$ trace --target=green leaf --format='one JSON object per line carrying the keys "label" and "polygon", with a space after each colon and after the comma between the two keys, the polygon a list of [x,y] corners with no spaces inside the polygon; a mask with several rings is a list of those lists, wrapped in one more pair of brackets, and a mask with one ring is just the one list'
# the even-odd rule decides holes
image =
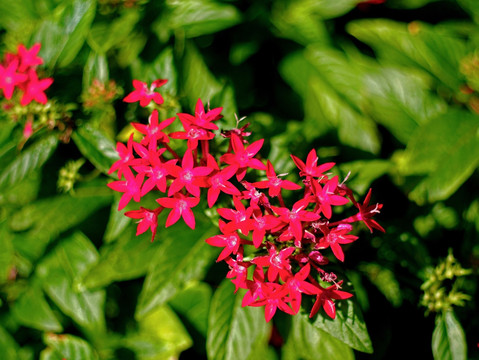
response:
{"label": "green leaf", "polygon": [[[200,98],[205,106],[216,94],[217,94],[221,91],[223,87],[215,78],[208,68],[200,53],[192,43],[188,42],[186,47],[182,65],[182,75],[183,91],[186,95],[191,109],[194,109],[198,99]],[[211,103],[212,108],[220,106],[223,104],[215,104]]]}
{"label": "green leaf", "polygon": [[217,250],[203,241],[217,232],[217,228],[204,216],[196,214],[196,227],[193,231],[181,221],[166,229],[159,230],[158,234],[161,244],[149,265],[149,269],[142,290],[140,294],[136,311],[136,317],[141,318],[156,307],[160,306],[170,299],[180,290],[191,281],[202,279],[217,254]]}
{"label": "green leaf", "polygon": [[82,126],[72,134],[72,138],[82,154],[99,170],[106,174],[107,174],[112,164],[120,158],[116,150],[115,143],[110,139],[101,131],[88,126]]}
{"label": "green leaf", "polygon": [[18,321],[21,324],[28,327],[44,331],[48,331],[59,332],[64,330],[47,302],[41,289],[34,285],[28,288],[16,301],[12,309],[12,313]]}
{"label": "green leaf", "polygon": [[464,8],[467,12],[469,12],[476,23],[479,23],[479,4],[477,1],[473,0],[458,0],[459,5]]}
{"label": "green leaf", "polygon": [[386,174],[391,170],[393,163],[387,160],[376,159],[374,160],[361,160],[340,164],[339,168],[343,177],[350,173],[350,175],[346,183],[354,192],[363,195],[368,191],[372,182]]}
{"label": "green leaf", "polygon": [[153,29],[158,35],[161,40],[166,40],[167,30],[174,33],[179,33],[183,35],[187,38],[191,38],[214,33],[235,25],[240,22],[240,13],[234,6],[213,1],[207,0],[186,0],[175,2],[166,2],[165,12],[154,25]]}
{"label": "green leaf", "polygon": [[104,185],[100,188],[78,188],[74,195],[63,195],[39,200],[22,208],[10,217],[9,225],[13,231],[20,231],[24,232],[13,240],[15,249],[30,260],[34,260],[41,256],[48,243],[55,238],[62,232],[67,230],[81,222],[101,207],[111,202],[112,198],[109,189]]}
{"label": "green leaf", "polygon": [[[105,84],[108,82],[109,76],[109,71],[107,58],[105,54],[95,52],[91,51],[84,68],[83,73],[83,92],[86,93],[93,82],[96,79]],[[83,127],[79,128],[83,130]]]}
{"label": "green leaf", "polygon": [[453,310],[449,310],[437,315],[436,320],[436,325],[432,337],[432,347],[433,355],[435,360],[463,360],[467,359],[467,346],[464,332],[462,327],[455,316]]}
{"label": "green leaf", "polygon": [[359,270],[365,273],[368,278],[378,289],[387,299],[395,308],[401,306],[403,300],[400,286],[398,281],[393,271],[376,263],[363,263],[359,265]]}
{"label": "green leaf", "polygon": [[320,358],[335,360],[354,360],[354,354],[352,350],[349,346],[338,340],[326,332],[313,326],[305,314],[298,314],[291,317],[292,324],[285,344],[283,348],[283,356],[284,360],[294,360],[298,359],[313,360]]}
{"label": "green leaf", "polygon": [[94,246],[86,236],[78,231],[69,237],[64,239],[43,259],[36,269],[36,273],[42,282],[43,289],[64,314],[68,315],[78,324],[87,331],[98,334],[105,331],[104,305],[105,301],[105,290],[93,291],[85,290],[74,286],[77,281],[81,279],[98,260],[98,253]]}
{"label": "green leaf", "polygon": [[433,117],[446,111],[446,104],[438,97],[432,95],[429,90],[430,84],[422,77],[413,72],[402,69],[387,67],[382,67],[378,71],[370,72],[365,76],[363,92],[362,94],[364,101],[365,112],[370,114],[372,118],[385,127],[399,140],[404,144],[406,144],[417,127],[426,122]]}
{"label": "green leaf", "polygon": [[214,294],[211,303],[206,347],[208,359],[215,360],[230,360],[237,359],[239,353],[243,359],[255,359],[256,352],[258,347],[266,348],[270,333],[270,325],[264,320],[264,309],[259,307],[242,307],[241,303],[244,291],[240,290],[234,295],[235,287],[229,279],[225,279],[221,284]]}
{"label": "green leaf", "polygon": [[13,32],[17,31],[21,29],[24,30],[30,26],[35,21],[39,20],[39,15],[35,6],[36,2],[35,0],[17,0],[19,1],[7,2],[0,2],[0,23],[2,27],[4,27]]}
{"label": "green leaf", "polygon": [[479,117],[466,111],[452,110],[444,114],[432,119],[417,130],[412,137],[402,157],[399,158],[399,169],[403,175],[427,175],[408,196],[421,205],[425,201],[432,202],[444,200],[454,193],[472,174],[479,164]]}
{"label": "green leaf", "polygon": [[[151,242],[151,233],[149,232],[136,236],[136,224],[131,223],[131,219],[127,218],[131,225],[123,230],[121,235],[114,243],[103,245],[100,249],[101,255],[99,261],[90,270],[82,281],[80,286],[84,286],[88,288],[97,288],[102,287],[116,281],[123,281],[138,278],[145,275],[147,271],[154,259],[157,250],[160,245],[160,241]],[[126,216],[114,209],[124,217]]]}
{"label": "green leaf", "polygon": [[464,81],[459,71],[459,62],[467,53],[465,41],[448,32],[423,23],[416,22],[409,24],[401,23],[386,19],[365,19],[349,22],[347,28],[348,32],[374,49],[379,59],[393,64],[422,69],[434,76],[456,93]]}
{"label": "green leaf", "polygon": [[169,305],[179,314],[184,318],[206,339],[207,333],[209,308],[212,295],[211,287],[207,284],[201,282],[186,288],[177,294],[169,301]]}
{"label": "green leaf", "polygon": [[108,22],[98,22],[93,25],[88,35],[87,41],[91,48],[97,53],[102,54],[106,54],[107,51],[127,40],[139,19],[139,12],[132,9],[124,12],[117,18]]}
{"label": "green leaf", "polygon": [[192,346],[192,340],[180,320],[168,306],[164,305],[156,308],[146,316],[139,321],[138,326],[139,328],[137,332],[126,337],[123,341],[124,346],[134,351],[137,360],[166,359],[178,359],[181,352]]}
{"label": "green leaf", "polygon": [[317,136],[324,134],[329,130],[336,129],[341,143],[373,153],[379,151],[379,138],[375,124],[367,117],[362,114],[359,108],[358,101],[360,97],[359,90],[355,90],[354,84],[361,84],[360,69],[354,67],[354,63],[348,61],[343,54],[329,50],[325,50],[318,47],[309,47],[303,52],[293,53],[284,60],[280,68],[282,75],[294,88],[298,89],[303,98],[306,120],[317,128]]}
{"label": "green leaf", "polygon": [[61,67],[65,67],[73,61],[83,45],[95,15],[96,4],[96,0],[73,0],[72,2],[59,5],[52,14],[41,23],[34,37],[34,41],[42,43],[42,50],[41,54],[45,63],[51,68],[57,64]]}
{"label": "green leaf", "polygon": [[0,253],[0,284],[4,284],[7,280],[10,274],[14,261],[14,249],[12,241],[13,240],[13,236],[9,230],[6,221],[2,221],[0,224],[0,247],[2,250]]}
{"label": "green leaf", "polygon": [[0,192],[0,205],[4,205],[8,204],[17,207],[21,206],[26,205],[33,202],[36,198],[40,189],[41,185],[41,177],[40,170],[32,173],[28,176],[22,180],[12,185],[8,190],[10,191]]}
{"label": "green leaf", "polygon": [[4,169],[0,174],[0,191],[7,191],[7,188],[21,181],[34,172],[40,169],[53,153],[56,148],[58,141],[55,135],[50,135],[36,142],[25,150],[8,165]]}
{"label": "green leaf", "polygon": [[17,356],[18,346],[12,336],[1,326],[0,327],[0,353],[2,354],[2,358],[5,360],[17,360],[18,358]]}
{"label": "green leaf", "polygon": [[72,335],[64,334],[59,335],[50,333],[44,336],[44,342],[48,347],[40,353],[40,360],[61,360],[65,359],[70,360],[94,360],[98,359],[98,356],[90,344],[81,338]]}
{"label": "green leaf", "polygon": [[373,349],[371,341],[359,306],[353,298],[336,302],[336,318],[334,319],[329,318],[326,314],[319,312],[313,322],[315,327],[328,333],[337,339],[357,350],[368,353],[372,353]]}
{"label": "green leaf", "polygon": [[110,211],[110,215],[104,235],[102,240],[106,243],[110,243],[113,242],[119,238],[123,234],[127,227],[131,222],[131,218],[125,216],[123,212],[118,211],[120,197],[118,197],[116,201],[112,203]]}

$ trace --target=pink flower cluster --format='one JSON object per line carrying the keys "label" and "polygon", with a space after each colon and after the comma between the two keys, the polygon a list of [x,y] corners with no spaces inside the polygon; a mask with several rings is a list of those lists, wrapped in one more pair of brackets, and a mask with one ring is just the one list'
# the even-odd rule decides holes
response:
{"label": "pink flower cluster", "polygon": [[37,66],[43,64],[43,59],[37,56],[41,46],[37,42],[31,49],[27,49],[24,45],[20,44],[16,54],[8,53],[5,54],[3,61],[0,65],[0,89],[2,89],[6,99],[11,99],[16,88],[23,94],[19,103],[24,107],[34,100],[41,104],[46,104],[48,99],[44,92],[53,82],[52,78],[39,79],[38,75],[36,71]]}
{"label": "pink flower cluster", "polygon": [[[238,289],[246,289],[242,306],[265,306],[265,319],[270,321],[278,308],[289,314],[297,314],[300,308],[303,294],[316,297],[310,313],[312,318],[322,307],[331,318],[336,316],[335,300],[351,298],[351,293],[340,290],[342,281],[337,281],[337,275],[322,268],[330,262],[324,253],[329,247],[336,259],[342,262],[345,256],[342,246],[354,242],[358,237],[352,234],[354,223],[362,222],[370,229],[385,230],[372,218],[382,209],[382,204],[370,205],[371,189],[362,204],[356,200],[351,190],[335,176],[328,173],[335,163],[319,164],[315,150],[311,150],[305,162],[296,156],[291,156],[299,171],[303,185],[284,179],[284,174],[278,175],[270,161],[263,161],[257,156],[263,146],[264,138],[250,143],[245,139],[252,133],[245,131],[246,126],[221,133],[229,142],[228,151],[217,158],[212,155],[214,131],[220,129],[214,122],[222,118],[220,107],[205,112],[203,103],[198,99],[194,115],[181,113],[177,115],[185,131],[165,133],[165,129],[173,123],[175,117],[160,121],[156,110],[151,114],[147,125],[136,123],[132,124],[144,137],[136,143],[131,135],[126,145],[118,143],[116,148],[121,158],[111,166],[110,173],[117,171],[119,180],[107,184],[110,188],[123,193],[119,205],[119,210],[123,209],[132,199],[137,202],[152,190],[164,195],[157,198],[158,207],[151,209],[142,207],[138,210],[127,211],[125,215],[138,220],[137,235],[150,229],[154,239],[158,225],[158,216],[165,208],[170,211],[166,221],[167,228],[182,218],[190,228],[195,229],[195,217],[192,209],[199,204],[202,188],[206,191],[207,204],[211,209],[217,202],[221,192],[232,198],[232,207],[218,208],[220,233],[205,240],[209,244],[222,249],[216,261],[226,261],[230,269],[227,275]],[[356,210],[354,215],[333,221],[333,208],[351,203]],[[147,105],[152,99],[137,81],[133,97]],[[287,190],[301,192],[300,198],[291,206],[286,204],[282,193]],[[173,140],[186,140],[186,150],[181,157],[169,144]],[[264,180],[252,182],[245,180],[247,173],[254,170],[265,172]],[[247,245],[253,250],[244,255]]]}

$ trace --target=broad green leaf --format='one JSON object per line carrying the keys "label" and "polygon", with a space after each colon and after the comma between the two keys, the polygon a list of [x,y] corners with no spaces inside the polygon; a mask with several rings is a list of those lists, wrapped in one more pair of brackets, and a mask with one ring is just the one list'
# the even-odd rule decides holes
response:
{"label": "broad green leaf", "polygon": [[58,141],[55,135],[50,135],[40,140],[21,152],[19,156],[4,168],[4,169],[0,174],[0,191],[7,191],[8,188],[21,181],[38,169],[40,169],[53,153],[56,148]]}
{"label": "broad green leaf", "polygon": [[149,84],[150,83],[158,79],[168,79],[167,83],[161,87],[159,92],[163,94],[167,92],[171,95],[176,96],[178,92],[178,74],[175,65],[174,53],[172,47],[166,47],[155,59],[152,63],[145,63],[140,60],[134,62],[134,66],[132,68],[132,75],[134,79],[141,79]]}
{"label": "broad green leaf", "polygon": [[17,356],[18,346],[17,344],[11,335],[1,326],[0,327],[0,352],[2,355],[2,359],[7,360],[17,360],[18,358]]}
{"label": "broad green leaf", "polygon": [[36,10],[36,0],[17,0],[19,1],[5,2],[0,0],[0,25],[4,27],[13,32],[30,27],[34,21],[38,21],[39,15]]}
{"label": "broad green leaf", "polygon": [[[306,1],[291,1],[286,4],[282,2],[275,2],[271,16],[271,21],[283,36],[287,37],[301,44],[306,45],[313,43],[320,43],[327,44],[331,42],[330,36],[323,18],[316,8],[317,1],[304,0]],[[330,2],[332,5],[334,2]]]}
{"label": "broad green leaf", "polygon": [[178,33],[188,38],[196,37],[217,32],[237,24],[240,20],[240,13],[234,6],[209,0],[185,0],[181,1],[166,1],[165,12],[154,25],[153,30],[157,33],[161,40],[165,40],[168,32]]}
{"label": "broad green leaf", "polygon": [[207,284],[201,282],[186,288],[177,294],[169,301],[169,305],[179,314],[185,319],[206,339],[207,333],[209,308],[212,295],[211,287]]}
{"label": "broad green leaf", "polygon": [[476,23],[479,23],[479,4],[477,1],[473,0],[458,0],[459,5],[463,7],[466,11],[470,13],[472,18],[474,19]]}
{"label": "broad green leaf", "polygon": [[479,117],[466,111],[454,110],[432,119],[417,130],[412,137],[402,157],[399,158],[399,169],[403,175],[427,175],[409,195],[411,199],[419,203],[432,202],[446,199],[456,191],[472,174],[479,164]]}
{"label": "broad green leaf", "polygon": [[98,80],[105,84],[108,82],[109,76],[109,71],[107,59],[106,55],[104,54],[93,51],[91,51],[84,68],[83,73],[83,92],[87,92],[89,88],[92,84],[94,80]]}
{"label": "broad green leaf", "polygon": [[352,189],[356,193],[363,195],[368,191],[372,182],[386,174],[391,170],[393,163],[387,160],[376,159],[374,160],[360,160],[341,164],[339,167],[343,179],[349,174],[348,180],[346,182],[347,186]]}
{"label": "broad green leaf", "polygon": [[111,202],[112,197],[108,188],[104,186],[100,188],[78,188],[74,194],[68,195],[62,195],[54,197],[42,199],[24,207],[15,213],[10,218],[9,225],[13,231],[24,232],[13,239],[15,249],[28,259],[33,260],[40,257],[48,243],[55,238],[61,233],[80,223],[97,210]]}
{"label": "broad green leaf", "polygon": [[136,311],[136,317],[141,318],[156,307],[160,306],[170,299],[180,290],[191,281],[202,279],[208,268],[214,261],[217,250],[206,243],[205,239],[215,234],[218,230],[207,218],[199,214],[195,214],[196,220],[196,229],[192,230],[184,224],[183,220],[166,229],[162,229],[160,224],[157,238],[162,243],[155,252],[149,267],[142,291],[140,294]]}
{"label": "broad green leaf", "polygon": [[110,139],[101,131],[88,126],[82,126],[72,134],[72,138],[83,155],[98,169],[104,173],[107,174],[112,164],[120,158],[116,150],[115,143]]}
{"label": "broad green leaf", "polygon": [[[337,129],[339,138],[342,143],[368,152],[376,153],[379,149],[379,140],[377,130],[374,123],[360,112],[357,103],[358,94],[353,85],[348,86],[348,84],[360,84],[360,76],[359,69],[355,69],[353,64],[349,62],[340,53],[321,49],[317,47],[308,47],[304,53],[294,53],[286,58],[281,65],[281,73],[288,82],[295,84],[306,78],[307,88],[302,85],[296,85],[303,93],[303,99],[305,103],[305,118],[317,125],[319,134],[330,129]],[[302,73],[302,67],[306,67],[306,73]]]}
{"label": "broad green leaf", "polygon": [[84,329],[100,335],[105,329],[104,307],[105,299],[105,290],[92,291],[74,287],[74,284],[84,276],[98,260],[98,253],[94,246],[86,236],[79,232],[76,232],[69,237],[62,239],[48,255],[42,259],[36,269],[36,273],[39,277],[42,283],[43,288],[48,295],[58,307]]}
{"label": "broad green leaf", "polygon": [[[100,257],[98,262],[91,268],[82,281],[82,286],[89,288],[97,288],[102,287],[116,281],[123,281],[138,278],[145,275],[147,271],[154,259],[157,250],[160,245],[159,240],[151,242],[151,234],[149,231],[136,237],[136,224],[131,223],[131,219],[127,218],[130,222],[130,226],[123,230],[121,235],[113,244],[104,244],[100,250]],[[124,218],[124,215],[119,212]]]}
{"label": "broad green leaf", "polygon": [[4,205],[8,204],[12,205],[16,207],[26,205],[34,201],[37,196],[41,186],[41,175],[40,170],[31,173],[21,181],[17,182],[10,187],[8,191],[0,192],[0,205]]}
{"label": "broad green leaf", "polygon": [[242,307],[241,302],[245,291],[239,291],[234,295],[235,287],[229,279],[225,279],[218,288],[214,294],[211,302],[206,347],[208,359],[215,360],[233,360],[238,358],[239,353],[243,359],[255,359],[257,348],[260,347],[265,348],[269,339],[270,331],[270,325],[264,320],[264,311],[263,307]]}
{"label": "broad green leaf", "polygon": [[123,212],[118,211],[120,197],[118,197],[116,201],[112,203],[110,211],[110,215],[104,235],[102,240],[106,243],[110,243],[113,242],[119,238],[123,234],[127,227],[131,222],[131,218],[125,216]]}
{"label": "broad green leaf", "polygon": [[66,2],[62,4],[47,18],[40,25],[34,37],[34,41],[42,43],[42,56],[46,64],[51,68],[57,64],[61,67],[65,67],[73,61],[83,45],[95,15],[96,0],[74,0],[70,3]]}
{"label": "broad green leaf", "polygon": [[49,333],[44,336],[44,341],[47,346],[47,348],[40,353],[40,360],[87,360],[95,360],[99,358],[97,354],[90,344],[83,339],[69,334],[60,334],[60,335]]}
{"label": "broad green leaf", "polygon": [[180,320],[176,315],[167,305],[156,308],[138,322],[138,332],[127,336],[123,341],[124,346],[134,351],[137,360],[172,359],[178,359],[181,352],[192,346],[192,340]]}
{"label": "broad green leaf", "polygon": [[376,51],[379,59],[394,64],[423,69],[434,76],[456,93],[464,81],[458,69],[460,61],[467,53],[465,41],[457,36],[433,27],[424,23],[416,22],[408,24],[397,22],[387,19],[365,19],[363,20],[356,20],[349,23],[347,29],[349,33],[370,46]]}
{"label": "broad green leaf", "polygon": [[373,349],[371,341],[359,306],[353,298],[336,302],[336,318],[334,319],[329,318],[324,312],[319,312],[313,321],[315,327],[328,333],[337,339],[357,350],[368,353],[372,353]]}
{"label": "broad green leaf", "polygon": [[[182,76],[181,80],[183,85],[183,92],[186,94],[191,110],[194,110],[196,104],[198,99],[201,99],[205,106],[213,97],[222,90],[222,86],[215,78],[206,65],[200,53],[193,44],[188,42],[186,47],[182,65]],[[211,108],[222,106],[222,104],[216,104],[212,103]]]}
{"label": "broad green leaf", "polygon": [[0,285],[6,282],[9,276],[12,267],[14,262],[14,249],[12,241],[13,241],[13,236],[9,230],[6,221],[0,221],[0,247],[2,250],[0,253]]}
{"label": "broad green leaf", "polygon": [[91,48],[97,53],[104,54],[112,48],[121,43],[127,40],[139,19],[139,12],[131,8],[130,11],[125,11],[117,18],[111,21],[94,23],[88,35],[87,41]]}
{"label": "broad green leaf", "polygon": [[432,351],[435,360],[463,360],[467,359],[467,346],[464,331],[454,314],[453,310],[449,310],[437,315],[436,320],[436,325],[432,337]]}
{"label": "broad green leaf", "polygon": [[433,96],[429,89],[430,84],[427,84],[424,78],[418,76],[413,72],[391,67],[382,67],[377,71],[371,72],[366,75],[364,79],[364,86],[362,90],[363,104],[366,113],[370,114],[372,118],[385,127],[400,141],[404,144],[406,144],[417,127],[426,122],[433,117],[446,111],[446,104],[439,97]]}
{"label": "broad green leaf", "polygon": [[429,3],[436,2],[440,0],[391,0],[389,1],[388,2],[388,6],[395,8],[398,8],[413,9],[422,7]]}
{"label": "broad green leaf", "polygon": [[376,263],[363,263],[359,265],[359,268],[378,289],[387,299],[395,308],[401,306],[403,300],[400,285],[393,271]]}
{"label": "broad green leaf", "polygon": [[334,360],[354,360],[354,354],[352,350],[349,346],[338,340],[326,332],[313,326],[305,314],[298,314],[291,317],[292,324],[285,344],[282,352],[284,360],[297,360],[295,359],[315,360],[319,358]]}
{"label": "broad green leaf", "polygon": [[44,331],[48,331],[59,332],[63,330],[63,328],[54,314],[50,306],[47,302],[41,289],[34,285],[28,288],[16,301],[12,309],[13,314],[20,324],[32,328]]}

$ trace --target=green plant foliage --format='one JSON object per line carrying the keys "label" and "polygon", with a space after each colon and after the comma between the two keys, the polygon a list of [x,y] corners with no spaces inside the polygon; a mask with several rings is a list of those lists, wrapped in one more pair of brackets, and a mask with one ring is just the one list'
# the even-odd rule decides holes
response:
{"label": "green plant foliage", "polygon": [[[479,360],[478,283],[479,243],[479,2],[475,0],[273,0],[16,0],[0,2],[0,338],[0,358],[7,360],[157,360],[175,359],[242,360],[385,359],[410,358],[412,354],[434,359]],[[257,158],[270,160],[279,178],[301,184],[291,153],[304,161],[312,148],[319,156],[318,164],[336,163],[327,176],[338,176],[341,192],[345,183],[360,201],[319,220],[331,228],[371,213],[387,233],[371,232],[364,225],[354,230],[355,244],[341,244],[345,262],[330,257],[331,272],[350,275],[351,281],[334,280],[338,287],[354,294],[352,298],[334,301],[337,316],[332,320],[321,306],[313,318],[307,316],[316,296],[303,294],[303,307],[295,317],[277,311],[270,322],[265,322],[265,306],[242,306],[244,292],[225,278],[234,266],[216,261],[221,250],[204,241],[218,233],[218,209],[231,206],[224,193],[210,209],[204,194],[193,209],[196,221],[194,231],[181,220],[166,228],[165,221],[173,210],[162,207],[155,237],[133,210],[158,208],[157,196],[148,193],[119,211],[121,196],[106,185],[122,179],[111,165],[128,157],[126,144],[131,135],[139,143],[141,124],[147,124],[154,109],[158,110],[160,120],[177,117],[164,131],[168,134],[184,130],[177,113],[193,114],[200,98],[206,111],[223,107],[209,152],[217,154],[226,152],[228,131],[249,124],[247,142],[265,139]],[[36,97],[28,101],[26,80],[15,79],[9,68],[22,43],[30,52],[30,70],[37,74]],[[121,101],[134,90],[135,79],[146,83],[145,92],[161,93],[163,103],[145,106]],[[294,190],[282,198],[288,208],[296,201]],[[252,254],[247,250],[232,259],[250,261]],[[321,287],[331,274],[314,274]],[[171,138],[171,149],[181,154],[184,148]],[[251,182],[264,180],[249,172],[244,180]],[[150,150],[134,144],[132,154]],[[54,81],[42,91],[41,81],[48,78]],[[162,163],[175,155],[157,154]],[[252,240],[252,234],[241,234],[243,243]],[[332,248],[315,248],[328,257]],[[249,267],[247,279],[252,280],[255,265]],[[155,90],[154,80],[168,80]],[[10,97],[7,86],[18,80]],[[368,208],[361,216],[356,209],[361,206]],[[363,204],[366,194],[370,194],[369,204]]]}

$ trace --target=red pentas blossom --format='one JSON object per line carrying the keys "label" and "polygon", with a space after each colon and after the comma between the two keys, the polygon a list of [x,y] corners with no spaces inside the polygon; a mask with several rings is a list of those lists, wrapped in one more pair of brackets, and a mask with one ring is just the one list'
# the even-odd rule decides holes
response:
{"label": "red pentas blossom", "polygon": [[153,100],[156,104],[161,105],[164,101],[164,100],[161,94],[155,91],[155,89],[160,87],[167,83],[167,80],[163,79],[157,79],[149,86],[144,82],[137,80],[133,80],[133,86],[135,90],[128,94],[122,101],[129,103],[139,102],[140,106],[145,107],[149,105]]}
{"label": "red pentas blossom", "polygon": [[[176,114],[184,130],[168,132],[176,117],[160,121],[158,112],[154,110],[146,124],[136,123],[132,126],[144,137],[138,143],[130,137],[126,146],[120,143],[116,147],[121,158],[113,164],[110,173],[117,171],[119,180],[110,183],[109,187],[122,194],[119,208],[123,210],[132,200],[139,202],[150,193],[155,194],[159,208],[151,209],[142,206],[137,210],[128,210],[125,215],[138,220],[137,234],[150,230],[153,241],[158,231],[158,214],[164,210],[169,211],[165,227],[175,226],[181,217],[190,229],[195,229],[195,213],[204,192],[208,207],[217,209],[219,233],[204,240],[210,245],[219,248],[218,262],[223,261],[230,267],[226,277],[235,284],[235,292],[244,289],[243,306],[265,306],[265,321],[270,321],[278,309],[289,314],[297,314],[305,297],[316,298],[309,316],[315,316],[322,308],[326,315],[332,318],[336,316],[335,302],[350,298],[353,294],[342,289],[342,282],[335,273],[325,269],[330,262],[344,262],[346,249],[359,239],[355,232],[357,223],[364,222],[370,230],[384,230],[373,217],[381,210],[382,204],[370,205],[371,189],[362,204],[342,180],[328,172],[336,165],[331,162],[321,164],[314,149],[309,152],[305,162],[295,155],[291,156],[298,169],[299,180],[287,179],[287,175],[276,171],[272,162],[258,157],[265,139],[248,140],[252,133],[245,131],[247,125],[240,128],[220,130],[221,107],[205,110],[203,103],[199,98],[193,115],[185,113]],[[129,96],[129,101],[147,102],[148,88],[136,79],[134,95]],[[352,203],[347,217],[342,217],[338,208]],[[227,148],[226,152],[218,154],[218,148]],[[167,80],[160,80],[155,88]],[[256,175],[256,180],[248,180]]]}
{"label": "red pentas blossom", "polygon": [[48,100],[45,91],[53,82],[53,78],[47,78],[43,79],[39,78],[36,70],[37,66],[43,64],[43,59],[37,56],[41,46],[38,42],[31,49],[27,49],[23,44],[19,44],[16,54],[8,53],[6,54],[3,61],[0,65],[0,86],[6,99],[12,99],[16,89],[21,96],[20,105],[25,106],[31,102],[35,101],[41,104],[46,104]]}

